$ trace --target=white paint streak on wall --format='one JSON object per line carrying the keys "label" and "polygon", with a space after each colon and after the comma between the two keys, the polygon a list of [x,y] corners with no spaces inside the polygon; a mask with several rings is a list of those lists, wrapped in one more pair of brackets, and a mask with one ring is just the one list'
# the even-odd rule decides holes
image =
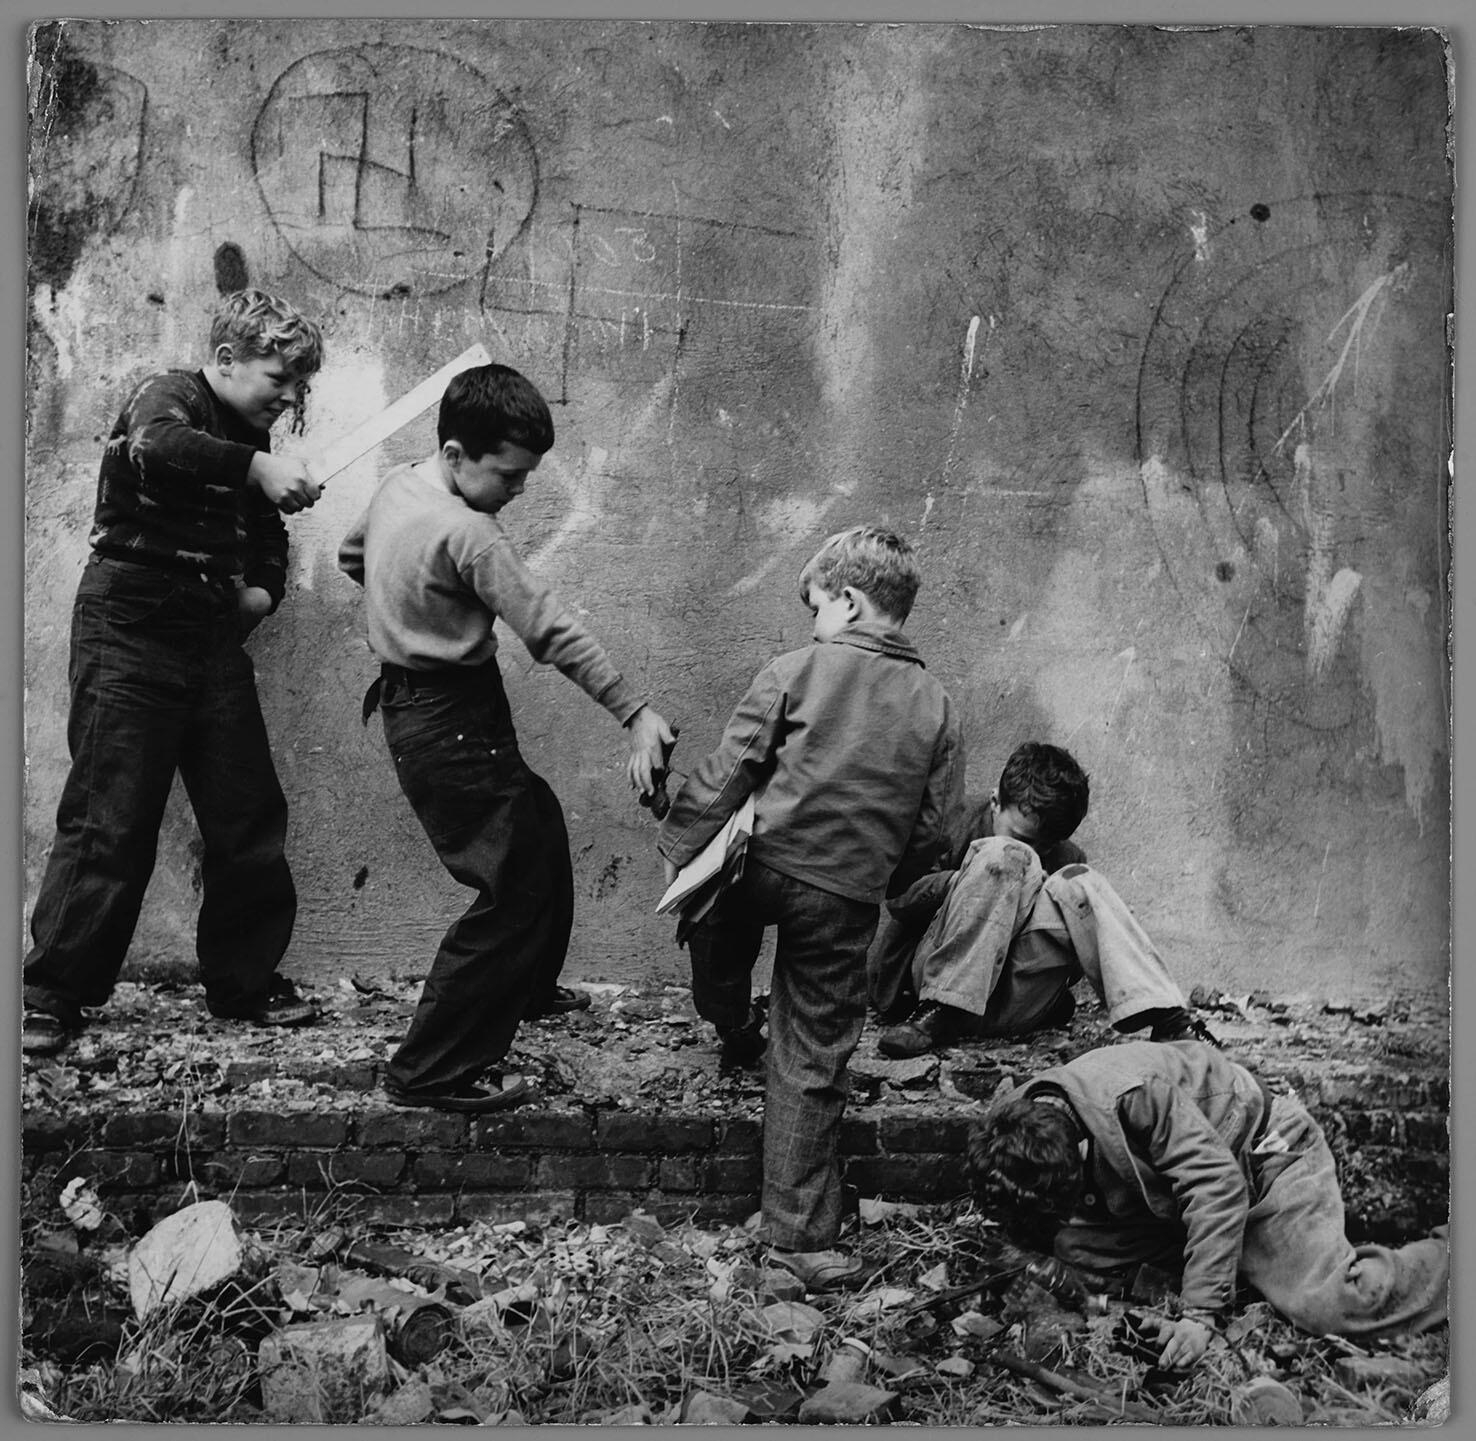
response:
{"label": "white paint streak on wall", "polygon": [[1195,243],[1195,262],[1202,263],[1209,259],[1208,236],[1208,218],[1206,213],[1201,211],[1194,211],[1195,220],[1190,226],[1190,231]]}
{"label": "white paint streak on wall", "polygon": [[1371,575],[1364,580],[1364,604],[1371,617],[1363,630],[1361,659],[1364,677],[1372,693],[1381,763],[1400,765],[1404,774],[1406,802],[1423,833],[1426,809],[1438,787],[1449,786],[1447,712],[1440,675],[1432,664],[1426,595],[1418,589],[1407,589],[1396,578]]}
{"label": "white paint streak on wall", "polygon": [[[943,486],[947,485],[954,458],[958,437],[969,396],[975,360],[975,349],[981,321],[980,316],[976,315],[970,319],[964,342],[960,367],[960,372],[948,444],[941,478]],[[928,510],[924,513],[923,522],[925,526],[931,506],[930,495]],[[991,315],[990,324],[992,331],[995,321]]]}
{"label": "white paint streak on wall", "polygon": [[34,300],[34,312],[38,323],[55,347],[58,378],[64,380],[71,376],[74,366],[74,337],[80,348],[83,337],[83,308],[80,297],[81,287],[74,284],[57,295],[48,284],[37,285]]}
{"label": "white paint streak on wall", "polygon": [[1299,504],[1307,535],[1307,570],[1304,593],[1304,631],[1309,681],[1321,681],[1337,653],[1350,610],[1361,583],[1361,575],[1346,566],[1335,571],[1335,517],[1318,501],[1315,469],[1310,446],[1304,441],[1294,452],[1295,475]]}
{"label": "white paint streak on wall", "polygon": [[[195,194],[191,186],[182,186],[176,195],[167,250],[167,270],[170,290],[180,297],[201,293],[193,281],[194,264],[202,253],[199,237],[191,233],[191,209]],[[198,353],[201,341],[193,307],[169,304],[165,309],[163,352],[172,356],[187,357]],[[187,312],[190,320],[188,333],[181,333],[178,317]]]}
{"label": "white paint streak on wall", "polygon": [[[782,497],[768,503],[759,513],[758,524],[762,531],[784,542],[803,537],[807,544],[815,538],[823,519],[839,498],[838,493],[819,501],[805,497]],[[758,586],[777,565],[791,558],[790,547],[782,543],[767,547],[767,556],[761,566],[741,578],[729,588],[728,595],[732,597],[748,593]]]}

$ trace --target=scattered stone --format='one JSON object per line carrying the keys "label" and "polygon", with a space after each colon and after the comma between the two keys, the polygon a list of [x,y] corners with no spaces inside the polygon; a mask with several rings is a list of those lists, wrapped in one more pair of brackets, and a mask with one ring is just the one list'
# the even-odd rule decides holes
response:
{"label": "scattered stone", "polygon": [[734,1399],[743,1402],[745,1409],[743,1421],[763,1423],[792,1421],[806,1398],[805,1392],[785,1381],[774,1379],[759,1381],[737,1388],[734,1393]]}
{"label": "scattered stone", "polygon": [[841,1381],[829,1383],[802,1402],[797,1413],[801,1424],[863,1424],[883,1421],[889,1418],[897,1400],[897,1393],[861,1383]]}
{"label": "scattered stone", "polygon": [[1412,1405],[1407,1419],[1413,1423],[1427,1425],[1443,1425],[1448,1422],[1450,1411],[1450,1382],[1448,1374],[1424,1390]]}
{"label": "scattered stone", "polygon": [[951,1324],[954,1333],[960,1336],[967,1336],[986,1341],[992,1339],[1004,1330],[1002,1323],[977,1311],[967,1311],[954,1318]]}
{"label": "scattered stone", "polygon": [[382,1322],[373,1315],[290,1325],[262,1339],[257,1357],[266,1419],[288,1424],[348,1424],[359,1420],[373,1403],[373,1399],[389,1387],[389,1365]]}
{"label": "scattered stone", "polygon": [[654,1425],[655,1419],[650,1407],[643,1403],[636,1403],[614,1410],[598,1414],[588,1418],[591,1423],[604,1426],[631,1426]]}
{"label": "scattered stone", "polygon": [[934,1369],[940,1374],[960,1379],[965,1379],[972,1375],[976,1368],[973,1362],[962,1356],[951,1356],[938,1363]]}
{"label": "scattered stone", "polygon": [[1234,1391],[1232,1395],[1232,1415],[1235,1424],[1241,1426],[1304,1425],[1302,1406],[1294,1392],[1271,1377],[1260,1376]]}
{"label": "scattered stone", "polygon": [[799,1301],[781,1301],[763,1308],[763,1318],[770,1331],[781,1338],[803,1343],[807,1342],[824,1327],[826,1318],[820,1311]]}
{"label": "scattered stone", "polygon": [[760,1298],[768,1305],[779,1302],[803,1300],[806,1288],[794,1273],[784,1268],[769,1268],[762,1272],[759,1279]]}
{"label": "scattered stone", "polygon": [[391,1426],[420,1424],[431,1420],[435,1414],[436,1408],[430,1385],[422,1379],[412,1379],[388,1396],[364,1418],[363,1424]]}
{"label": "scattered stone", "polygon": [[858,1053],[848,1062],[851,1076],[878,1081],[885,1081],[898,1086],[931,1082],[937,1076],[940,1064],[939,1057],[931,1054],[919,1057],[895,1060],[877,1056],[862,1055]]}
{"label": "scattered stone", "polygon": [[689,1393],[684,1399],[679,1418],[681,1424],[710,1425],[735,1425],[743,1423],[748,1417],[750,1408],[745,1402],[699,1389]]}
{"label": "scattered stone", "polygon": [[1349,1387],[1363,1387],[1392,1386],[1413,1391],[1424,1386],[1426,1382],[1425,1371],[1417,1363],[1391,1356],[1357,1357],[1341,1357],[1334,1366],[1339,1380]]}
{"label": "scattered stone", "polygon": [[625,1216],[621,1223],[627,1234],[647,1247],[652,1247],[666,1239],[666,1232],[658,1219],[644,1210],[637,1209]]}
{"label": "scattered stone", "polygon": [[161,1304],[175,1302],[204,1292],[239,1273],[244,1256],[235,1218],[226,1202],[206,1201],[190,1205],[159,1222],[134,1246],[128,1260],[130,1294],[136,1316],[141,1320]]}

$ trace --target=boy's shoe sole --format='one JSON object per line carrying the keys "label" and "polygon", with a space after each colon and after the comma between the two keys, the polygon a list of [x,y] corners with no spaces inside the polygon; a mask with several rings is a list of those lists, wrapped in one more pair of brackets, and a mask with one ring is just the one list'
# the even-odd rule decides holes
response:
{"label": "boy's shoe sole", "polygon": [[23,1014],[22,1035],[22,1054],[37,1056],[48,1056],[56,1054],[67,1047],[77,1034],[56,1017],[44,1012],[32,1011]]}
{"label": "boy's shoe sole", "polygon": [[530,1004],[525,1014],[527,1019],[538,1019],[549,1016],[569,1013],[590,1008],[591,998],[588,992],[566,987],[557,986],[552,993],[538,998]]}
{"label": "boy's shoe sole", "polygon": [[300,1000],[274,999],[264,1007],[243,1018],[256,1025],[263,1026],[297,1026],[309,1024],[317,1020],[320,1014],[316,1005]]}
{"label": "boy's shoe sole", "polygon": [[450,1092],[406,1091],[386,1081],[382,1085],[382,1092],[396,1105],[474,1114],[492,1112],[515,1107],[532,1098],[535,1090],[520,1076],[515,1082],[505,1085],[494,1091],[481,1086],[471,1085]]}

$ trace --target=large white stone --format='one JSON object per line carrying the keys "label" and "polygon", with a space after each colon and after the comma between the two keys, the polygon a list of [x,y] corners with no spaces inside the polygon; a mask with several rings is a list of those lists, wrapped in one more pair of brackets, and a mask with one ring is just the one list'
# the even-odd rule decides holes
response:
{"label": "large white stone", "polygon": [[128,1256],[128,1275],[131,1299],[136,1316],[141,1319],[159,1306],[202,1293],[237,1274],[242,1264],[242,1245],[233,1212],[224,1201],[206,1201],[190,1205],[159,1222],[137,1244]]}

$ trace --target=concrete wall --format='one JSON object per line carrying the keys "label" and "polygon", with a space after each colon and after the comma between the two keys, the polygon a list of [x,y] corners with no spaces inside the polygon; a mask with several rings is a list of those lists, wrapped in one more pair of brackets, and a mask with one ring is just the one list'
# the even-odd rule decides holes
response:
{"label": "concrete wall", "polygon": [[[26,612],[26,901],[35,894],[65,766],[65,642],[103,437],[130,382],[162,364],[196,361],[216,293],[247,281],[286,293],[324,320],[330,354],[290,448],[311,452],[477,340],[537,380],[554,404],[559,443],[507,520],[515,537],[682,732],[677,767],[703,754],[761,661],[809,639],[794,577],[823,535],[859,519],[889,522],[919,544],[927,575],[910,630],[965,712],[972,788],[987,790],[1009,748],[1028,736],[1068,744],[1092,774],[1095,804],[1078,837],[1135,906],[1185,983],[1341,994],[1445,986],[1449,955],[1448,530],[1450,205],[1444,48],[1437,33],[1370,29],[732,25],[398,20],[66,22],[34,36]],[[334,547],[385,467],[433,446],[432,413],[341,476],[293,531],[288,601],[250,642],[294,824],[289,841],[303,903],[289,972],[325,983],[348,971],[420,971],[464,893],[441,873],[357,704],[372,671],[355,588],[335,572]],[[623,737],[605,714],[506,636],[505,669],[527,755],[564,799],[574,840],[579,910],[569,976],[684,980],[685,958],[651,910],[659,889],[651,820],[624,787]],[[177,795],[133,959],[190,954],[199,842]]]}

